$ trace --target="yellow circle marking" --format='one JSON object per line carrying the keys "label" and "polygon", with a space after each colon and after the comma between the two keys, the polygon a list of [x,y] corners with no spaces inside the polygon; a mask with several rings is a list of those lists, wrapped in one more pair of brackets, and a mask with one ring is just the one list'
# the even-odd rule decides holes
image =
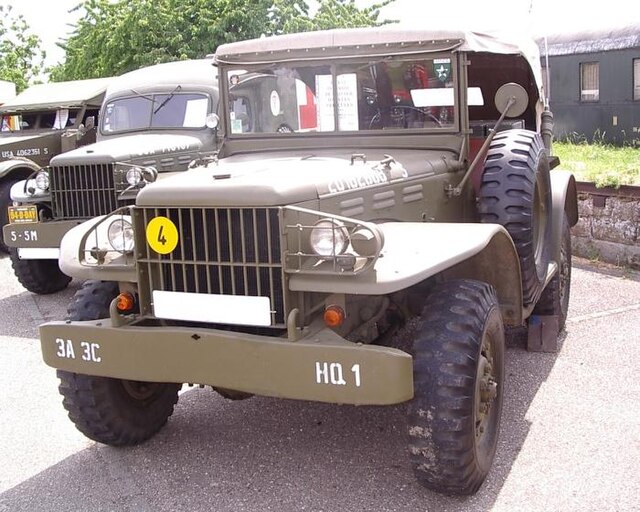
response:
{"label": "yellow circle marking", "polygon": [[147,225],[146,232],[147,241],[150,247],[156,252],[160,254],[168,254],[174,250],[178,243],[178,231],[174,223],[170,219],[160,216],[152,219]]}

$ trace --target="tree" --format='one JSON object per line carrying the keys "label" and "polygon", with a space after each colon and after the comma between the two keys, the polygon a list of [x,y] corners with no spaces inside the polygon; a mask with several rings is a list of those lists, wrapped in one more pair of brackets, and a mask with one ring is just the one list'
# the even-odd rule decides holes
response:
{"label": "tree", "polygon": [[43,68],[45,53],[40,47],[41,41],[39,37],[29,33],[29,27],[22,15],[13,16],[12,7],[0,5],[0,79],[13,82],[16,86],[17,93],[23,91],[39,74]]}
{"label": "tree", "polygon": [[313,17],[309,16],[308,6],[304,0],[293,1],[289,0],[275,0],[272,10],[275,15],[273,19],[275,30],[270,34],[276,34],[302,32],[316,30],[325,30],[335,28],[350,28],[372,26],[377,26],[394,22],[389,20],[379,21],[380,9],[395,0],[383,0],[368,7],[362,8],[357,7],[354,0],[318,0],[318,10]]}
{"label": "tree", "polygon": [[145,66],[169,61],[203,57],[213,52],[219,44],[269,35],[338,27],[349,27],[378,25],[379,8],[394,0],[384,0],[370,7],[358,9],[353,0],[320,0],[318,10],[314,16],[310,16],[307,0],[121,0],[114,2],[107,0],[86,0],[75,9],[84,9],[84,13],[68,40],[59,44],[65,51],[66,61],[52,69],[51,80],[71,80],[115,75]]}

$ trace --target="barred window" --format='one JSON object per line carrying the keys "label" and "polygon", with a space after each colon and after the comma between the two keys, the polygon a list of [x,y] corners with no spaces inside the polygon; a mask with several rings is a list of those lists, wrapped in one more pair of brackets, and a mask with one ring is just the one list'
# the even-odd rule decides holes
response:
{"label": "barred window", "polygon": [[586,102],[594,102],[599,100],[599,63],[596,62],[580,63],[580,100]]}
{"label": "barred window", "polygon": [[640,101],[640,59],[634,59],[633,62],[633,96],[634,100]]}

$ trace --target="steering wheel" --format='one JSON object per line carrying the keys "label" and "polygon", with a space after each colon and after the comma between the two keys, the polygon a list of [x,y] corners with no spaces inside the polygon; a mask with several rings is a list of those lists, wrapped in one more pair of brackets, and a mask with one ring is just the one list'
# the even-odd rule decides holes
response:
{"label": "steering wheel", "polygon": [[[431,113],[420,108],[408,105],[394,105],[389,107],[390,113],[390,117],[393,117],[393,110],[406,110],[410,112],[414,111],[419,113],[434,123],[437,127],[441,128],[442,126],[440,119]],[[374,123],[381,123],[381,114],[379,109],[378,112],[374,115],[369,124],[369,129],[373,129]],[[382,125],[381,128],[385,128]]]}
{"label": "steering wheel", "polygon": [[294,131],[292,127],[291,127],[287,124],[280,124],[276,130],[276,133],[294,133]]}

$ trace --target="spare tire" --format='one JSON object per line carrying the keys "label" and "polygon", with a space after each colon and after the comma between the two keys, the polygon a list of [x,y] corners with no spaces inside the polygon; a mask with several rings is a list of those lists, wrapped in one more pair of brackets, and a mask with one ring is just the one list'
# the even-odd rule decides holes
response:
{"label": "spare tire", "polygon": [[528,130],[508,130],[496,134],[489,148],[482,177],[479,196],[479,214],[482,222],[500,224],[507,230],[512,238],[519,257],[522,282],[524,304],[528,305],[537,300],[543,288],[550,258],[551,215],[551,192],[547,151],[539,134]]}

